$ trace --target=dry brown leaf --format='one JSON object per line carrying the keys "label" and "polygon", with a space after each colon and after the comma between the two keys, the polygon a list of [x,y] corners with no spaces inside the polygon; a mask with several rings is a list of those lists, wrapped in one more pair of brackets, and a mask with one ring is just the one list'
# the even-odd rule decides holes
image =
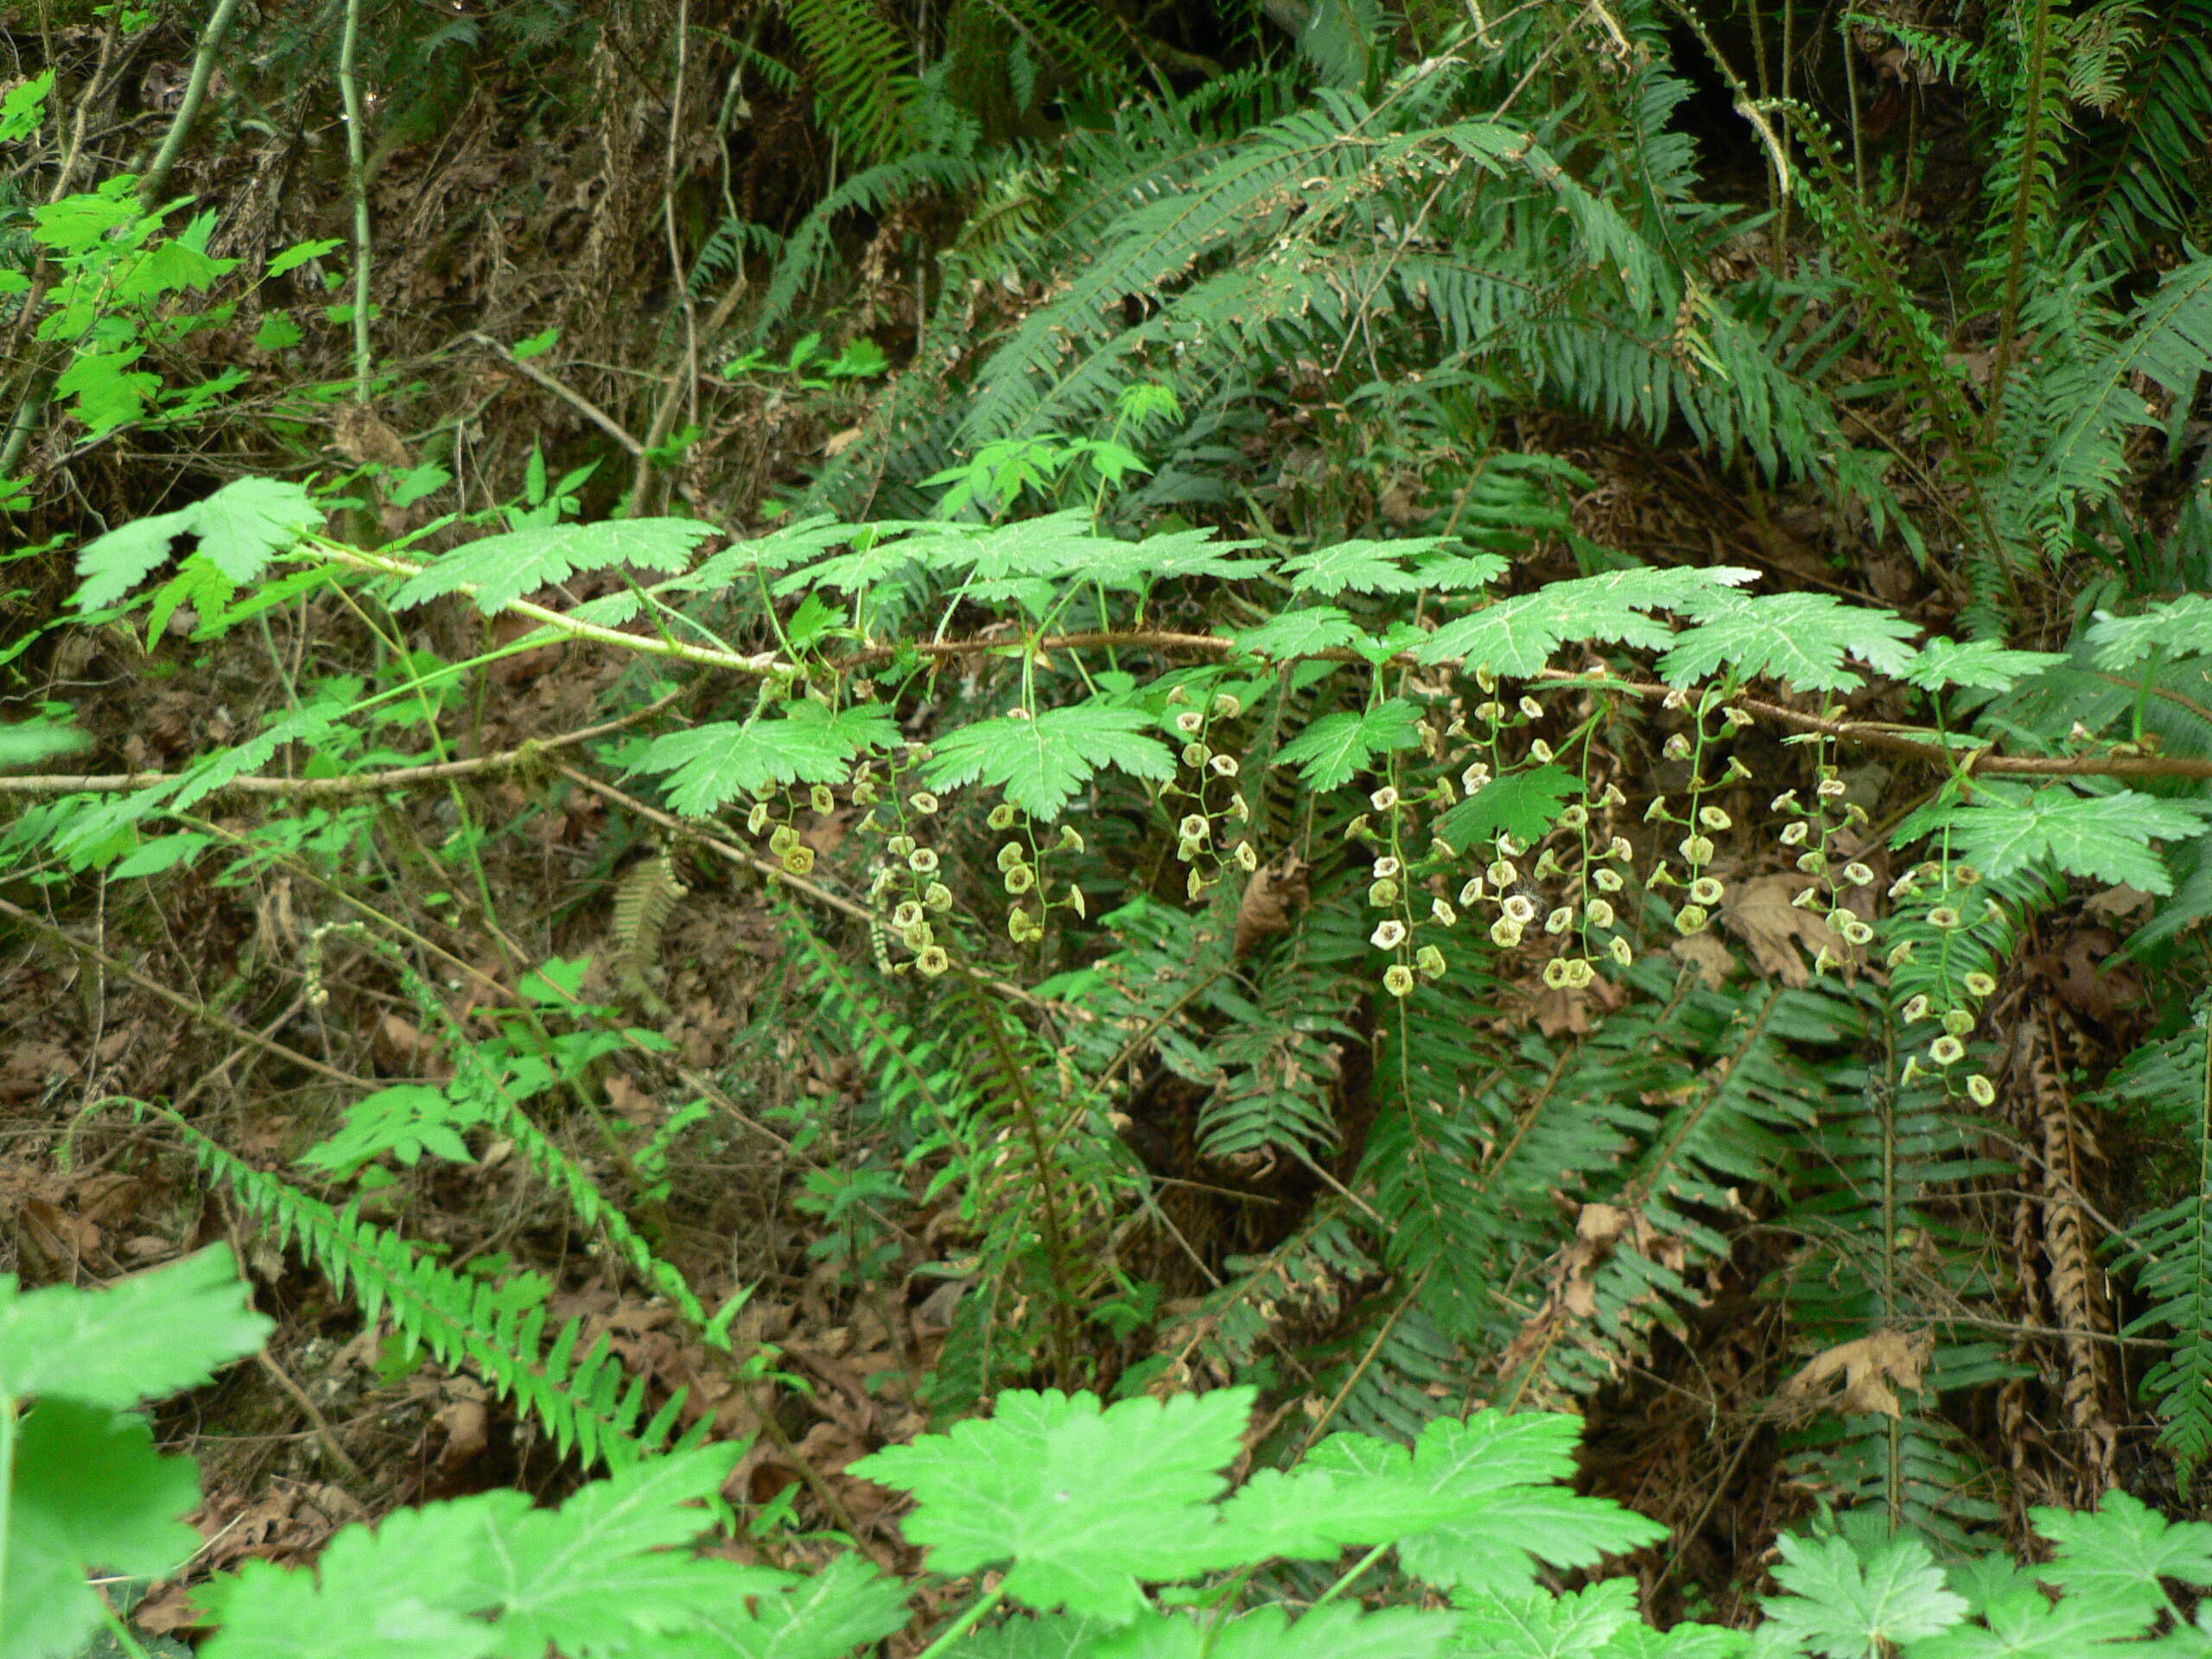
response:
{"label": "dry brown leaf", "polygon": [[1697,969],[1707,989],[1719,991],[1737,969],[1736,958],[1726,946],[1707,931],[1681,938],[1671,946],[1671,953],[1681,962]]}
{"label": "dry brown leaf", "polygon": [[1883,1414],[1897,1420],[1902,1414],[1897,1389],[1917,1392],[1933,1353],[1933,1339],[1927,1332],[1913,1335],[1885,1327],[1860,1338],[1832,1346],[1815,1356],[1782,1387],[1784,1396],[1803,1398],[1825,1391],[1840,1374],[1844,1380],[1838,1407],[1847,1415]]}
{"label": "dry brown leaf", "polygon": [[389,425],[365,405],[354,404],[341,409],[336,417],[334,436],[336,446],[355,465],[375,463],[399,471],[410,471],[416,463],[404,442]]}
{"label": "dry brown leaf", "polygon": [[1794,988],[1809,986],[1813,977],[1807,957],[1817,958],[1821,948],[1853,968],[1863,960],[1862,953],[1827,926],[1824,915],[1818,908],[1795,906],[1790,900],[1813,885],[1812,878],[1794,873],[1779,872],[1732,883],[1722,900],[1719,913],[1726,926],[1745,943],[1758,971]]}
{"label": "dry brown leaf", "polygon": [[1306,903],[1310,896],[1305,861],[1290,853],[1275,864],[1263,867],[1252,874],[1237,908],[1233,950],[1235,957],[1241,960],[1260,947],[1268,938],[1289,931],[1294,912]]}

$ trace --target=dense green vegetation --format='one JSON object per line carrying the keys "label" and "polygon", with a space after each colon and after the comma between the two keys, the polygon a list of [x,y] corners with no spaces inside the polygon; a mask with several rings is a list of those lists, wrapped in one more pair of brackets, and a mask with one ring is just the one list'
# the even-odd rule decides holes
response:
{"label": "dense green vegetation", "polygon": [[10,604],[0,866],[16,1278],[0,1282],[0,1656],[70,1654],[109,1612],[83,1570],[157,1580],[140,1632],[203,1631],[211,1653],[1001,1653],[2050,1654],[2203,1643],[2192,1599],[2212,1581],[2195,1481],[2212,1453],[2212,502],[2204,473],[2212,3],[1693,3],[1081,8],[1048,0],[327,8],[310,16],[220,2],[202,14],[105,7],[8,26],[22,74],[0,100]]}

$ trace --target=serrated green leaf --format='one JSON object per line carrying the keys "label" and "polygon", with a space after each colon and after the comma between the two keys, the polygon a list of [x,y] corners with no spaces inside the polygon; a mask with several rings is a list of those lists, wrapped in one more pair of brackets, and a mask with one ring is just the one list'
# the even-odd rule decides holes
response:
{"label": "serrated green leaf", "polygon": [[1351,540],[1282,560],[1281,569],[1291,575],[1292,591],[1332,597],[1348,589],[1366,594],[1405,594],[1419,591],[1431,584],[1421,574],[1407,569],[1405,562],[1447,544],[1448,537],[1422,537],[1394,541]]}
{"label": "serrated green leaf", "polygon": [[2172,892],[2172,878],[2163,859],[2148,846],[2150,841],[2189,838],[2202,833],[2204,807],[2121,791],[2102,796],[2084,796],[2060,785],[2038,790],[2024,798],[1984,785],[1974,800],[1948,808],[1942,817],[1952,835],[1954,852],[1993,877],[2048,865],[2068,874],[2161,895]]}
{"label": "serrated green leaf", "polygon": [[848,1554],[833,1559],[825,1568],[777,1593],[753,1593],[747,1605],[731,1603],[707,1611],[701,1630],[670,1636],[655,1643],[654,1659],[834,1659],[869,1646],[898,1631],[910,1621],[909,1585],[880,1576],[863,1560]]}
{"label": "serrated green leaf", "polygon": [[1961,642],[1939,637],[1927,641],[1897,676],[1907,683],[1930,692],[1949,685],[1977,690],[2007,690],[2020,681],[2061,664],[2068,659],[2062,654],[2009,650],[1992,640]]}
{"label": "serrated green leaf", "polygon": [[670,804],[686,817],[704,817],[738,796],[781,785],[842,782],[859,753],[897,741],[897,728],[888,709],[879,704],[859,705],[835,714],[817,704],[802,702],[785,704],[780,715],[763,715],[744,722],[720,722],[656,737],[636,760],[632,770],[672,773],[669,786]]}
{"label": "serrated green leaf", "polygon": [[1774,1578],[1791,1594],[1763,1599],[1772,1633],[1827,1659],[1864,1659],[1947,1630],[1963,1619],[1967,1604],[1945,1587],[1944,1576],[1925,1545],[1910,1539],[1891,1543],[1862,1562],[1850,1543],[1840,1537],[1813,1541],[1786,1535],[1778,1541],[1784,1564],[1773,1568]]}
{"label": "serrated green leaf", "polygon": [[110,880],[127,880],[163,873],[196,859],[199,854],[215,843],[216,836],[200,832],[184,832],[148,839],[109,871]]}
{"label": "serrated green leaf", "polygon": [[55,379],[54,391],[73,399],[73,412],[96,439],[143,414],[161,385],[159,376],[130,367],[143,356],[143,347],[135,346],[118,351],[79,351]]}
{"label": "serrated green leaf", "polygon": [[531,527],[485,537],[440,557],[403,584],[391,603],[402,611],[469,588],[477,608],[487,616],[537,589],[567,580],[574,573],[627,564],[664,572],[683,571],[698,544],[720,532],[713,525],[685,518],[656,518]]}
{"label": "serrated green leaf", "polygon": [[1404,699],[1393,697],[1363,711],[1338,711],[1319,718],[1277,752],[1274,764],[1297,766],[1308,787],[1322,793],[1339,787],[1383,753],[1413,746],[1419,741],[1418,711]]}
{"label": "serrated green leaf", "polygon": [[1398,1556],[1405,1570],[1433,1585],[1512,1598],[1532,1588],[1537,1558],[1560,1567],[1592,1566],[1608,1554],[1631,1550],[1665,1537],[1665,1528],[1607,1500],[1584,1497],[1556,1484],[1573,1476],[1580,1420],[1560,1414],[1482,1411],[1465,1420],[1440,1419],[1427,1425],[1412,1450],[1360,1435],[1334,1436],[1312,1453],[1307,1466],[1344,1477],[1360,1476],[1456,1500],[1463,1506],[1456,1519],[1399,1540]]}
{"label": "serrated green leaf", "polygon": [[2094,667],[2108,671],[2125,671],[2160,650],[2171,657],[2212,652],[2212,595],[2189,594],[2130,616],[2120,617],[2101,613],[2086,634]]}
{"label": "serrated green leaf", "polygon": [[1428,1659],[1455,1649],[1455,1618],[1449,1614],[1412,1608],[1393,1608],[1370,1613],[1338,1602],[1306,1612],[1294,1621],[1281,1605],[1264,1605],[1217,1624],[1150,1612],[1126,1628],[1100,1636],[1071,1653],[1082,1659]]}
{"label": "serrated green leaf", "polygon": [[2165,1604],[2162,1580],[2171,1579],[2199,1589],[2212,1588],[2212,1523],[2171,1521],[2125,1491],[2113,1491],[2098,1511],[2075,1513],[2046,1507],[2030,1511],[2036,1529],[2056,1547],[2053,1561],[2036,1574],[2068,1590],[2069,1595],[2113,1601],[2152,1611]]}
{"label": "serrated green leaf", "polygon": [[0,1392],[16,1398],[59,1396],[110,1409],[122,1409],[201,1384],[220,1366],[257,1351],[273,1327],[270,1321],[249,1309],[229,1247],[217,1245],[173,1263],[89,1291],[62,1284],[21,1294],[12,1275],[0,1275]]}
{"label": "serrated green leaf", "polygon": [[1029,720],[1007,715],[961,728],[937,741],[925,774],[935,787],[952,787],[975,783],[1003,790],[1007,799],[1033,816],[1050,820],[1101,770],[1113,767],[1155,782],[1173,777],[1175,759],[1165,745],[1145,734],[1151,720],[1141,711],[1089,703],[1043,710]]}
{"label": "serrated green leaf", "polygon": [[200,1542],[198,1533],[181,1520],[200,1499],[197,1470],[189,1458],[158,1456],[146,1421],[67,1399],[51,1398],[30,1411],[20,1425],[5,1548],[5,1599],[0,1605],[0,1659],[63,1659],[77,1651],[102,1621],[97,1596],[85,1579],[88,1568],[140,1577],[159,1577],[189,1559]]}
{"label": "serrated green leaf", "polygon": [[1010,1560],[1004,1587],[1025,1605],[1128,1622],[1146,1611],[1141,1580],[1183,1577],[1211,1563],[1219,1534],[1214,1501],[1225,1485],[1222,1471],[1236,1455],[1255,1396],[1247,1387],[1205,1395],[1125,1401],[1103,1411],[1096,1395],[1011,1390],[998,1396],[995,1415],[873,1454],[851,1465],[850,1473],[914,1494],[918,1506],[905,1528],[908,1539],[928,1548],[931,1569],[955,1576]]}
{"label": "serrated green leaf", "polygon": [[264,276],[270,277],[283,275],[306,263],[335,251],[344,245],[333,238],[297,243],[282,251],[269,261]]}
{"label": "serrated green leaf", "polygon": [[81,581],[73,601],[81,612],[102,609],[124,597],[167,558],[172,542],[181,534],[197,534],[208,561],[234,584],[257,580],[275,552],[295,543],[302,531],[321,527],[324,513],[298,484],[254,477],[236,480],[192,506],[130,523],[92,541],[79,554],[77,566]]}
{"label": "serrated green leaf", "polygon": [[1232,637],[1239,652],[1281,662],[1351,645],[1363,638],[1362,631],[1344,611],[1331,605],[1286,610],[1261,626],[1238,632]]}
{"label": "serrated green leaf", "polygon": [[1961,1624],[1913,1644],[1912,1659],[2092,1659],[2108,1651],[2106,1643],[2128,1643],[2147,1633],[2161,1599],[2154,1597],[2152,1605],[2130,1606],[2068,1595],[2055,1605],[2039,1588],[2032,1586],[1995,1600],[1982,1610],[1986,1625]]}
{"label": "serrated green leaf", "polygon": [[1463,1651],[1484,1655],[1487,1659],[1580,1659],[1606,1651],[1616,1637],[1641,1624],[1633,1580],[1616,1578],[1568,1594],[1556,1595],[1540,1591],[1510,1596],[1461,1592],[1453,1599],[1462,1612],[1458,1642]]}
{"label": "serrated green leaf", "polygon": [[276,552],[295,544],[302,532],[322,525],[324,512],[300,485],[289,481],[248,476],[227,484],[195,506],[192,527],[200,537],[200,550],[233,582],[243,585],[257,580]]}
{"label": "serrated green leaf", "polygon": [[1681,634],[1660,662],[1661,677],[1670,686],[1686,686],[1722,674],[1744,680],[1765,675],[1798,690],[1846,690],[1864,684],[1862,677],[1842,664],[1847,654],[1857,658],[1884,674],[1900,675],[1916,658],[1904,642],[1920,630],[1901,617],[1866,606],[1847,605],[1832,594],[1798,593],[1753,595],[1717,593],[1697,597],[1689,607],[1699,621]]}
{"label": "serrated green leaf", "polygon": [[1532,842],[1548,834],[1570,797],[1582,793],[1582,779],[1557,764],[1546,763],[1496,777],[1449,810],[1438,823],[1437,834],[1451,846],[1465,851],[1491,839],[1503,831]]}
{"label": "serrated green leaf", "polygon": [[1664,648],[1675,637],[1672,630],[1649,613],[1682,608],[1695,597],[1714,595],[1756,577],[1751,570],[1723,566],[1703,569],[1636,569],[1553,583],[1534,593],[1499,601],[1437,630],[1420,650],[1421,660],[1430,664],[1463,660],[1467,669],[1516,676],[1531,676],[1548,664],[1562,643],[1597,641],[1651,649]]}

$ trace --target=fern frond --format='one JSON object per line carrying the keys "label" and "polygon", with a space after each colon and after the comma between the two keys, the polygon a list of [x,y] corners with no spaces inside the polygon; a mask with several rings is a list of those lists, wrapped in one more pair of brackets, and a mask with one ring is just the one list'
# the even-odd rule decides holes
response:
{"label": "fern frond", "polygon": [[646,979],[647,971],[658,962],[662,934],[677,901],[689,891],[677,877],[671,859],[664,852],[639,862],[617,885],[613,920],[615,946],[611,964],[620,983],[648,1013],[665,1016],[669,1007]]}
{"label": "fern frond", "polygon": [[897,160],[918,146],[911,52],[898,30],[871,0],[782,0],[782,10],[815,74],[818,93],[833,127],[853,153],[868,164]]}
{"label": "fern frond", "polygon": [[338,1294],[353,1293],[370,1323],[388,1312],[397,1332],[452,1370],[472,1370],[502,1398],[510,1397],[543,1424],[563,1456],[574,1451],[588,1466],[602,1461],[616,1467],[635,1460],[664,1442],[681,1399],[644,1422],[645,1381],[626,1376],[605,1333],[580,1356],[583,1320],[572,1318],[546,1341],[543,1300],[524,1285],[502,1286],[455,1274],[422,1255],[403,1238],[361,1218],[355,1209],[338,1210],[242,1161],[177,1115],[163,1115],[185,1138],[197,1161],[271,1231],[279,1247],[292,1247],[328,1277]]}
{"label": "fern frond", "polygon": [[2184,1483],[2212,1457],[2212,1044],[2207,1044],[2207,1011],[2201,1007],[2190,1029],[2138,1052],[2109,1083],[2106,1098],[2150,1111],[2193,1141],[2195,1179],[2184,1198],[2130,1227],[2120,1262],[2152,1306],[2126,1326],[2126,1334],[2170,1333],[2174,1346],[2143,1379],[2143,1390],[2163,1421],[2159,1440],[2175,1459]]}

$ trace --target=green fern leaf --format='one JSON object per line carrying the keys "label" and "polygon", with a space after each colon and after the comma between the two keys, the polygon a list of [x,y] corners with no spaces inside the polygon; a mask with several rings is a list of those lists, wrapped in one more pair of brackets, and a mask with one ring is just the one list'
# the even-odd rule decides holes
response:
{"label": "green fern leaf", "polygon": [[688,518],[660,518],[530,527],[480,539],[439,558],[403,583],[391,603],[401,611],[456,592],[469,592],[479,609],[489,616],[538,588],[561,582],[578,572],[629,563],[666,573],[683,571],[698,544],[720,532],[714,526]]}
{"label": "green fern leaf", "polygon": [[978,782],[1004,791],[1007,799],[1023,810],[1045,820],[1055,817],[1100,769],[1112,767],[1154,782],[1173,777],[1175,760],[1164,744],[1145,734],[1153,722],[1140,711],[1090,703],[1044,710],[1032,717],[1001,716],[958,728],[938,741],[926,773],[933,785],[945,788]]}

